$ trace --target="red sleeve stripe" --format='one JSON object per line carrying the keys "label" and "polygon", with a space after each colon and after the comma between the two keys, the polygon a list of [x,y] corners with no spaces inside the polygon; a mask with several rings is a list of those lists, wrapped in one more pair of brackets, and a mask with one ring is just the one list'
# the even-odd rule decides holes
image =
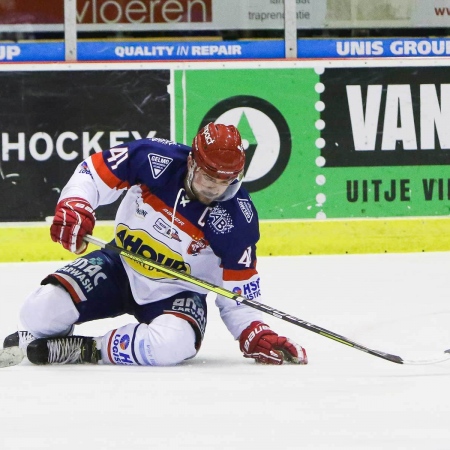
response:
{"label": "red sleeve stripe", "polygon": [[110,361],[112,364],[116,364],[112,357],[111,350],[113,339],[117,329],[114,329],[111,333],[108,341],[107,352],[108,357]]}
{"label": "red sleeve stripe", "polygon": [[103,157],[102,153],[96,153],[90,157],[94,166],[95,170],[104,183],[111,189],[119,189],[128,188],[131,186],[128,182],[121,180],[113,174],[105,163]]}
{"label": "red sleeve stripe", "polygon": [[252,268],[251,269],[237,270],[224,269],[223,272],[223,280],[226,281],[244,281],[248,280],[258,273],[256,269]]}
{"label": "red sleeve stripe", "polygon": [[[143,201],[152,207],[156,211],[163,215],[171,222],[172,220],[173,208],[168,206],[168,205],[155,195],[150,192],[144,185],[142,195]],[[202,230],[198,228],[176,211],[175,218],[175,223],[177,227],[190,236],[197,241],[205,236]]]}

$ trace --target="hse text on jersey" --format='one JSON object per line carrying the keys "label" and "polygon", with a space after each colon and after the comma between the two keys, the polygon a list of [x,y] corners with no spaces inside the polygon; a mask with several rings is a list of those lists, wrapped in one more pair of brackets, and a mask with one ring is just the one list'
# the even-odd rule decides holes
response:
{"label": "hse text on jersey", "polygon": [[254,281],[251,281],[247,283],[242,286],[236,286],[233,290],[233,292],[243,296],[250,300],[256,298],[260,296],[260,278],[258,278]]}

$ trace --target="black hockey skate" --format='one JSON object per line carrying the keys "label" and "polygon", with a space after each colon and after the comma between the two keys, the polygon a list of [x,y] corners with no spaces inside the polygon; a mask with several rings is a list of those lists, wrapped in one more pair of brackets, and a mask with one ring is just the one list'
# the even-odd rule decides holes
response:
{"label": "black hockey skate", "polygon": [[25,348],[29,343],[35,339],[33,335],[27,331],[18,331],[11,334],[4,339],[3,348],[18,347]]}
{"label": "black hockey skate", "polygon": [[67,336],[69,337],[49,338],[42,338],[32,341],[27,348],[27,356],[30,362],[37,365],[52,364],[82,364],[86,363],[95,364],[101,359],[101,355],[100,351],[97,347],[95,339],[91,337],[77,336]]}

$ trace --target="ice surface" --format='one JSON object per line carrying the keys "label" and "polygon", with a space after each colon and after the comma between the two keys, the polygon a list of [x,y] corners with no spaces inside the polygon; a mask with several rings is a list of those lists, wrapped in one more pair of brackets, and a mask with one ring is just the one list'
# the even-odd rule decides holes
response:
{"label": "ice surface", "polygon": [[[424,366],[399,365],[369,355],[270,316],[265,319],[275,330],[290,337],[306,347],[310,362],[308,366],[261,367],[243,358],[211,301],[205,340],[198,357],[175,367],[64,366],[39,367],[26,364],[1,370],[0,450],[35,449],[246,449],[450,449],[450,362]],[[450,346],[450,291],[449,287],[450,253],[284,257],[258,258],[264,294],[262,302],[375,349],[398,355],[406,359],[418,359],[439,355]],[[15,330],[20,306],[24,298],[47,273],[61,263],[0,264],[2,291],[0,325],[2,337]],[[78,334],[99,335],[114,327],[135,320],[128,316],[78,326]]]}

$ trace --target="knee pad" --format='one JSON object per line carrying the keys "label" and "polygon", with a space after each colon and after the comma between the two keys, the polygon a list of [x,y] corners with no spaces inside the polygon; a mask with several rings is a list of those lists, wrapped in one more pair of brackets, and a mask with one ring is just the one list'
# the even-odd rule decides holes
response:
{"label": "knee pad", "polygon": [[102,339],[101,348],[103,362],[108,364],[131,365],[142,365],[163,366],[174,365],[192,357],[196,354],[195,342],[196,340],[195,333],[191,325],[185,320],[170,314],[163,314],[154,319],[150,324],[130,324],[107,333]]}
{"label": "knee pad", "polygon": [[29,295],[26,299],[20,311],[20,320],[24,330],[28,331],[37,338],[61,335],[67,335],[72,329],[73,324],[77,321],[79,314],[68,292],[60,286],[48,284],[41,286]]}

